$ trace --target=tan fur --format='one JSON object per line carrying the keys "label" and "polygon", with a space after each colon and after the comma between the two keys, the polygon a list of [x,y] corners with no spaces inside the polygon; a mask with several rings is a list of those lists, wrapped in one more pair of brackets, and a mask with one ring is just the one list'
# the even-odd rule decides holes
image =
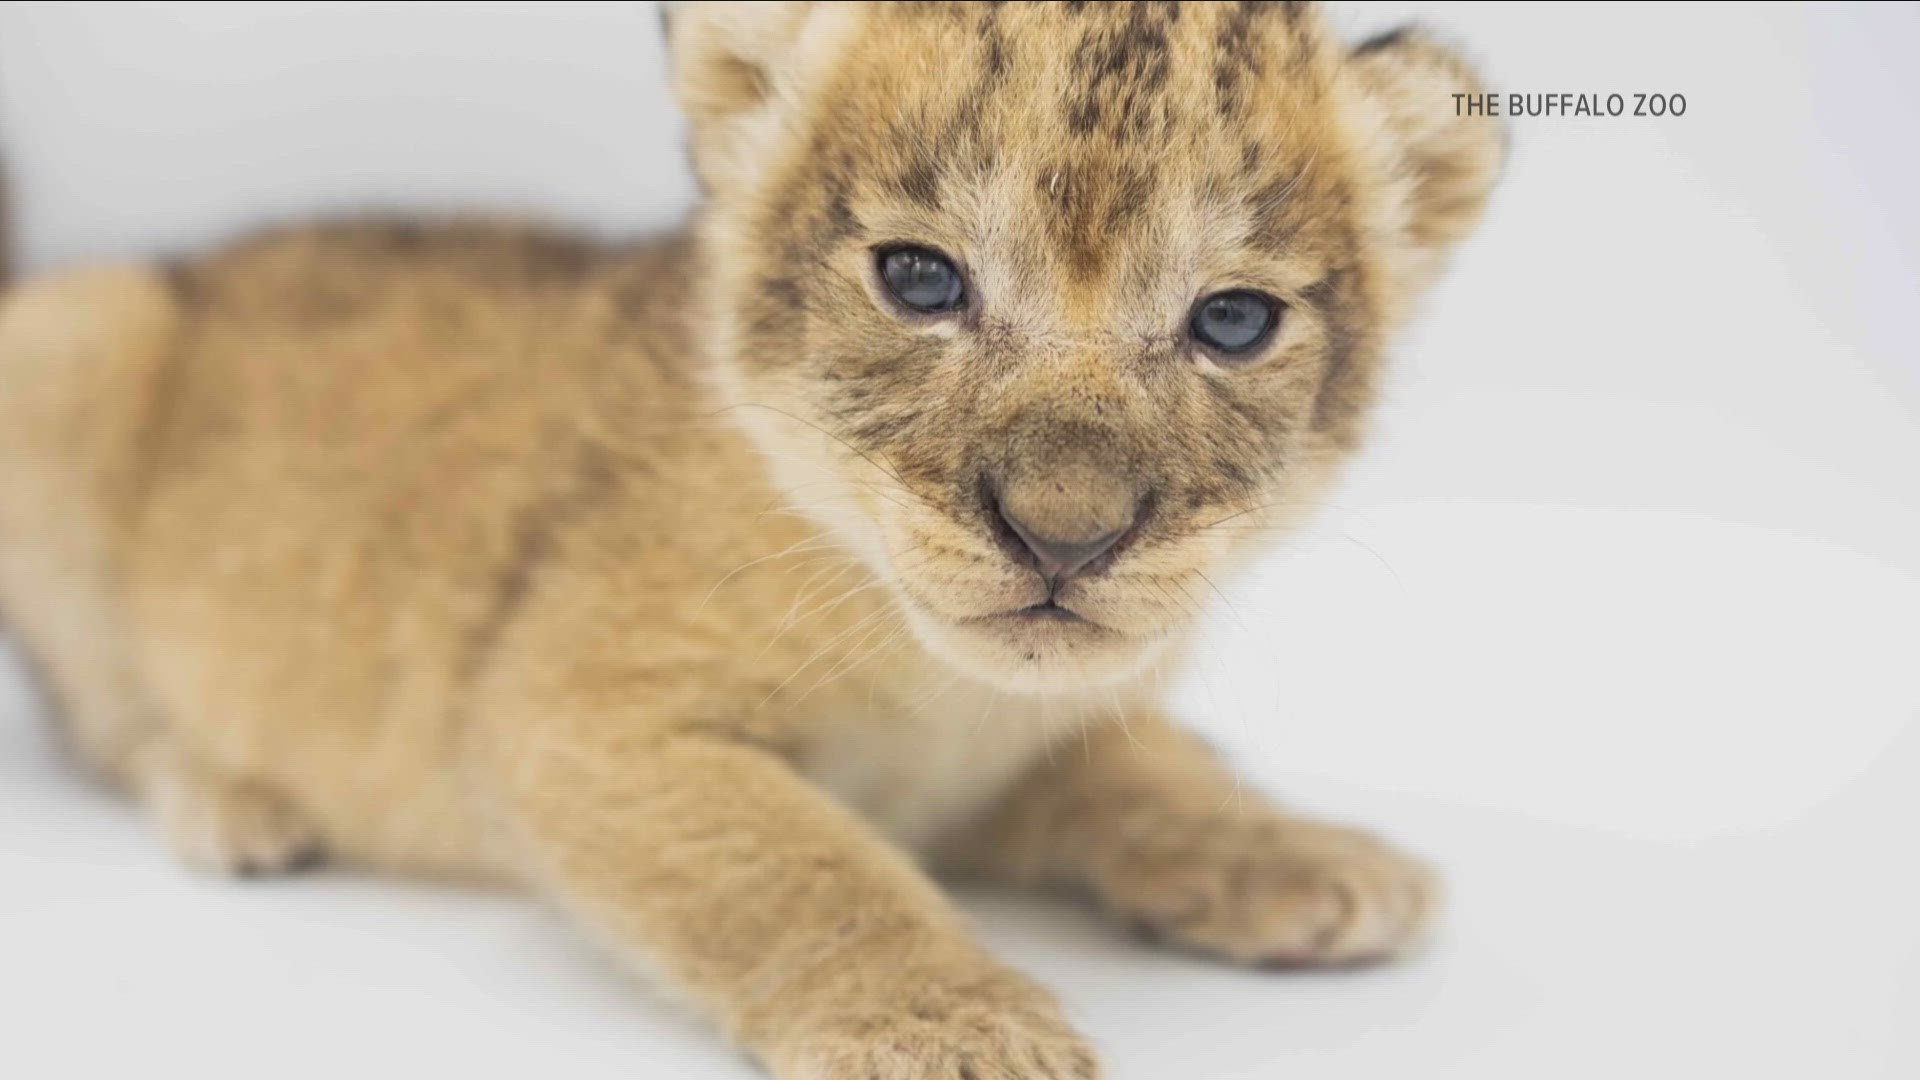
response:
{"label": "tan fur", "polygon": [[[1415,37],[1344,51],[1302,5],[673,4],[674,67],[707,200],[692,235],[622,249],[496,226],[351,224],[285,232],[175,267],[91,270],[24,284],[0,307],[0,605],[46,672],[84,757],[146,801],[184,857],[238,871],[290,868],[315,854],[410,872],[522,882],[555,901],[628,960],[665,971],[782,1078],[1087,1078],[1098,1068],[1047,994],[982,952],[914,856],[1029,885],[1077,889],[1177,944],[1244,962],[1337,963],[1389,955],[1416,938],[1432,902],[1427,871],[1370,838],[1287,816],[1251,794],[1153,704],[1201,602],[1319,490],[1359,434],[1385,335],[1478,213],[1500,159],[1498,132],[1451,116],[1450,92],[1475,85],[1453,56]],[[982,484],[1026,518],[1090,536],[1151,507],[1108,567],[1063,587],[1080,624],[1003,616],[1046,595],[991,530]],[[1233,286],[1267,289],[1291,308],[1271,349],[1244,367],[1216,364],[1183,342],[1185,314],[1199,294]],[[933,244],[963,259],[979,304],[962,318],[902,319],[877,291],[876,244]]]}

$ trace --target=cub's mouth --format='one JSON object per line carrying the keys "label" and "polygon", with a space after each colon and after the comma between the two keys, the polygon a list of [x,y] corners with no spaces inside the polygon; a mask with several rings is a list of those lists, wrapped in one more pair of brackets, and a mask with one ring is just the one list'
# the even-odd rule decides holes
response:
{"label": "cub's mouth", "polygon": [[917,575],[896,585],[910,624],[925,646],[963,672],[1011,693],[1061,694],[1088,691],[1135,674],[1156,656],[1175,628],[1148,617],[1129,619],[1142,606],[1111,586],[1093,589],[1078,581],[1066,589],[1042,589],[1038,574],[1023,580],[969,581],[964,575],[934,580]]}
{"label": "cub's mouth", "polygon": [[1051,600],[1045,602],[1028,606],[1008,613],[1009,617],[1077,623],[1090,623],[1092,622],[1076,612]]}
{"label": "cub's mouth", "polygon": [[1013,625],[1055,623],[1080,626],[1098,630],[1105,629],[1091,619],[1053,599],[1000,612],[966,618],[964,622],[976,625]]}

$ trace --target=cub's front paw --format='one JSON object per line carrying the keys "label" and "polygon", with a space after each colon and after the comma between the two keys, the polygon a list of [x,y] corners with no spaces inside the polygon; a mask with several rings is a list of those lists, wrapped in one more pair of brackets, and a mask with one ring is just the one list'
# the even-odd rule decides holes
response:
{"label": "cub's front paw", "polygon": [[878,1005],[849,1005],[827,1009],[791,1035],[780,1052],[769,1055],[768,1064],[779,1080],[1097,1080],[1101,1073],[1091,1046],[1067,1025],[1051,997],[1018,975],[1002,971],[974,977],[950,977],[934,974],[904,980],[889,972],[865,987],[890,986]]}
{"label": "cub's front paw", "polygon": [[1362,832],[1270,815],[1171,823],[1137,839],[1106,868],[1096,887],[1109,908],[1164,940],[1241,962],[1287,966],[1341,966],[1379,960],[1403,951],[1419,939],[1437,905],[1437,881],[1427,866]]}

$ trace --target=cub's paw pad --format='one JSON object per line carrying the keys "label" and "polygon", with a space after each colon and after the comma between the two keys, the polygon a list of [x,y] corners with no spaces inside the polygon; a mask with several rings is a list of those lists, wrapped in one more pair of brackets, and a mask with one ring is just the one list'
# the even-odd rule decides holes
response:
{"label": "cub's paw pad", "polygon": [[239,877],[255,877],[294,872],[315,867],[326,861],[321,837],[283,797],[260,786],[178,769],[156,779],[149,789],[149,799],[160,828],[178,858],[194,869]]}
{"label": "cub's paw pad", "polygon": [[1420,939],[1438,903],[1438,882],[1426,865],[1365,834],[1348,829],[1282,819],[1222,820],[1190,829],[1167,830],[1135,845],[1106,873],[1099,889],[1110,908],[1158,939],[1245,963],[1279,967],[1329,967],[1367,963],[1402,953]]}

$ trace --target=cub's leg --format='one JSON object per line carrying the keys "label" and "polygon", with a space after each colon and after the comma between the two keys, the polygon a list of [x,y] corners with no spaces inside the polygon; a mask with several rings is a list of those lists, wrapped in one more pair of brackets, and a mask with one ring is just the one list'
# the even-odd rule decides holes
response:
{"label": "cub's leg", "polygon": [[131,267],[78,271],[41,278],[0,296],[0,609],[47,687],[68,741],[86,765],[117,786],[129,786],[129,756],[157,731],[156,714],[147,706],[126,637],[126,620],[117,585],[126,524],[137,504],[152,452],[142,444],[161,407],[178,332],[178,305],[160,274]]}
{"label": "cub's leg", "polygon": [[607,732],[595,738],[562,728],[525,734],[504,748],[492,775],[503,816],[526,871],[557,901],[633,960],[649,962],[683,985],[782,1080],[1091,1080],[1098,1071],[1087,1045],[1066,1025],[1050,995],[983,953],[934,884],[864,824],[763,749],[710,736],[673,736],[657,742]]}
{"label": "cub's leg", "polygon": [[1240,786],[1208,746],[1150,715],[1095,733],[1084,754],[1076,747],[1026,777],[984,827],[965,839],[955,858],[965,866],[1017,884],[1087,889],[1112,913],[1172,943],[1241,962],[1289,965],[1339,965],[1379,959],[1401,951],[1417,940],[1436,902],[1436,883],[1426,866],[1362,833],[1290,816]]}
{"label": "cub's leg", "polygon": [[294,805],[274,791],[258,783],[211,767],[162,736],[139,750],[134,757],[133,780],[137,792],[175,854],[188,865],[204,871],[250,877],[293,871],[316,866],[325,856],[321,837]]}

